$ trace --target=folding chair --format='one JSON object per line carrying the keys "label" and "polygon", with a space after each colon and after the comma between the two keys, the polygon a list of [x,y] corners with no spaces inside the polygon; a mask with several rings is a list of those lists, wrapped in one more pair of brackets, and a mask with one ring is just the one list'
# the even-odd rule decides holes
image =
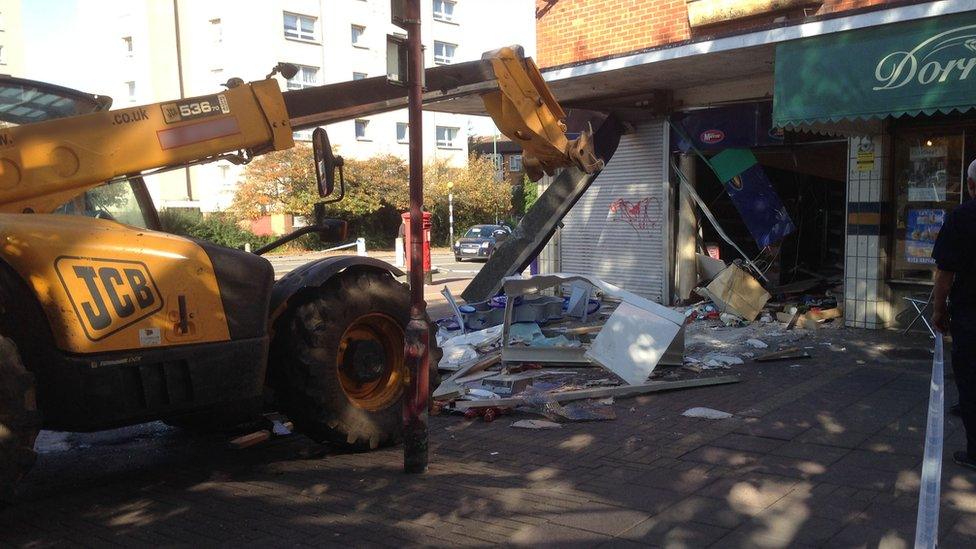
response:
{"label": "folding chair", "polygon": [[912,329],[920,318],[928,330],[931,338],[935,338],[935,333],[933,328],[926,317],[925,312],[930,305],[934,292],[934,288],[924,300],[915,296],[902,298],[909,303],[917,313],[903,333],[907,334]]}

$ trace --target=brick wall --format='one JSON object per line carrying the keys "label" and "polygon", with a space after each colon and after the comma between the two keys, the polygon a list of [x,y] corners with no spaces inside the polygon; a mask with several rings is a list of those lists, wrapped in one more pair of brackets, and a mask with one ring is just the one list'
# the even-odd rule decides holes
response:
{"label": "brick wall", "polygon": [[809,8],[760,16],[691,30],[687,20],[686,0],[556,0],[536,0],[537,16],[537,62],[542,67],[551,67],[708,36],[724,34],[769,25],[774,19],[785,15],[793,21],[806,17],[904,2],[888,0],[825,0],[818,6],[814,3]]}

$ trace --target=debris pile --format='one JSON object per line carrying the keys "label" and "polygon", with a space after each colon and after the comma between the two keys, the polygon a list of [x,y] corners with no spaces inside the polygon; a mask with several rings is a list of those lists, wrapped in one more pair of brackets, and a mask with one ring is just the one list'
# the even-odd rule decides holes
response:
{"label": "debris pile", "polygon": [[[812,340],[820,329],[841,326],[843,314],[830,283],[809,282],[767,289],[739,262],[728,265],[713,259],[707,271],[711,278],[694,291],[705,300],[687,307],[668,308],[591,277],[569,274],[505,277],[502,294],[480,303],[458,305],[445,287],[445,295],[455,311],[452,318],[439,320],[438,340],[445,352],[439,369],[452,373],[433,392],[435,412],[453,412],[490,421],[515,410],[542,415],[546,420],[516,420],[520,428],[542,429],[568,421],[598,421],[615,419],[614,399],[666,390],[736,382],[739,377],[715,372],[754,363],[811,358]],[[726,412],[695,408],[685,412],[690,417],[724,419]]]}
{"label": "debris pile", "polygon": [[711,262],[709,272],[712,278],[694,291],[706,299],[682,310],[687,320],[685,344],[685,368],[693,372],[730,367],[748,362],[764,362],[780,360],[810,358],[808,350],[813,348],[812,343],[800,341],[815,336],[819,330],[838,328],[843,325],[843,309],[834,296],[844,293],[829,281],[813,280],[765,290],[757,279],[737,262],[721,269]]}
{"label": "debris pile", "polygon": [[[738,382],[738,376],[693,373],[683,369],[686,314],[658,304],[594,278],[566,273],[527,277],[507,277],[503,284],[504,294],[482,303],[457,305],[448,292],[444,293],[455,310],[453,318],[439,321],[438,339],[445,353],[438,367],[452,373],[433,391],[434,413],[456,412],[469,419],[481,418],[489,422],[514,411],[534,413],[547,420],[516,420],[512,426],[533,429],[556,428],[561,422],[614,420],[616,399],[668,390]],[[657,367],[666,366],[667,374],[662,375]]]}

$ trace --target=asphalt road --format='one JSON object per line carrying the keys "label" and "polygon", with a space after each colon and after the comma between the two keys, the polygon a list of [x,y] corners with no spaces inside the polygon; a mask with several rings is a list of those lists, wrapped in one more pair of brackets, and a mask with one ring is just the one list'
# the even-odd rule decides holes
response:
{"label": "asphalt road", "polygon": [[[434,277],[434,283],[448,279],[473,278],[484,264],[484,262],[473,260],[466,260],[458,263],[450,251],[437,249],[432,251],[431,258],[432,264],[435,270]],[[268,256],[275,270],[275,275],[278,279],[294,269],[310,261],[335,254],[316,252],[312,253],[293,255]],[[367,255],[390,263],[394,263],[394,253],[386,251],[372,252],[367,251]]]}

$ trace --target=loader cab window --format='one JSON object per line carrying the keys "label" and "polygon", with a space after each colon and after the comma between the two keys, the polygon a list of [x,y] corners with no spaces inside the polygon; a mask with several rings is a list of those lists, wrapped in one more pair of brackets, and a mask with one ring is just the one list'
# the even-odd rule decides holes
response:
{"label": "loader cab window", "polygon": [[0,127],[8,127],[85,114],[108,108],[111,103],[110,99],[96,96],[53,85],[10,77],[0,77]]}
{"label": "loader cab window", "polygon": [[147,197],[137,191],[140,187],[129,181],[117,181],[92,189],[64,204],[52,213],[67,215],[76,215],[116,221],[130,226],[153,229],[155,224],[151,222],[152,216],[149,212],[151,208],[146,202]]}

